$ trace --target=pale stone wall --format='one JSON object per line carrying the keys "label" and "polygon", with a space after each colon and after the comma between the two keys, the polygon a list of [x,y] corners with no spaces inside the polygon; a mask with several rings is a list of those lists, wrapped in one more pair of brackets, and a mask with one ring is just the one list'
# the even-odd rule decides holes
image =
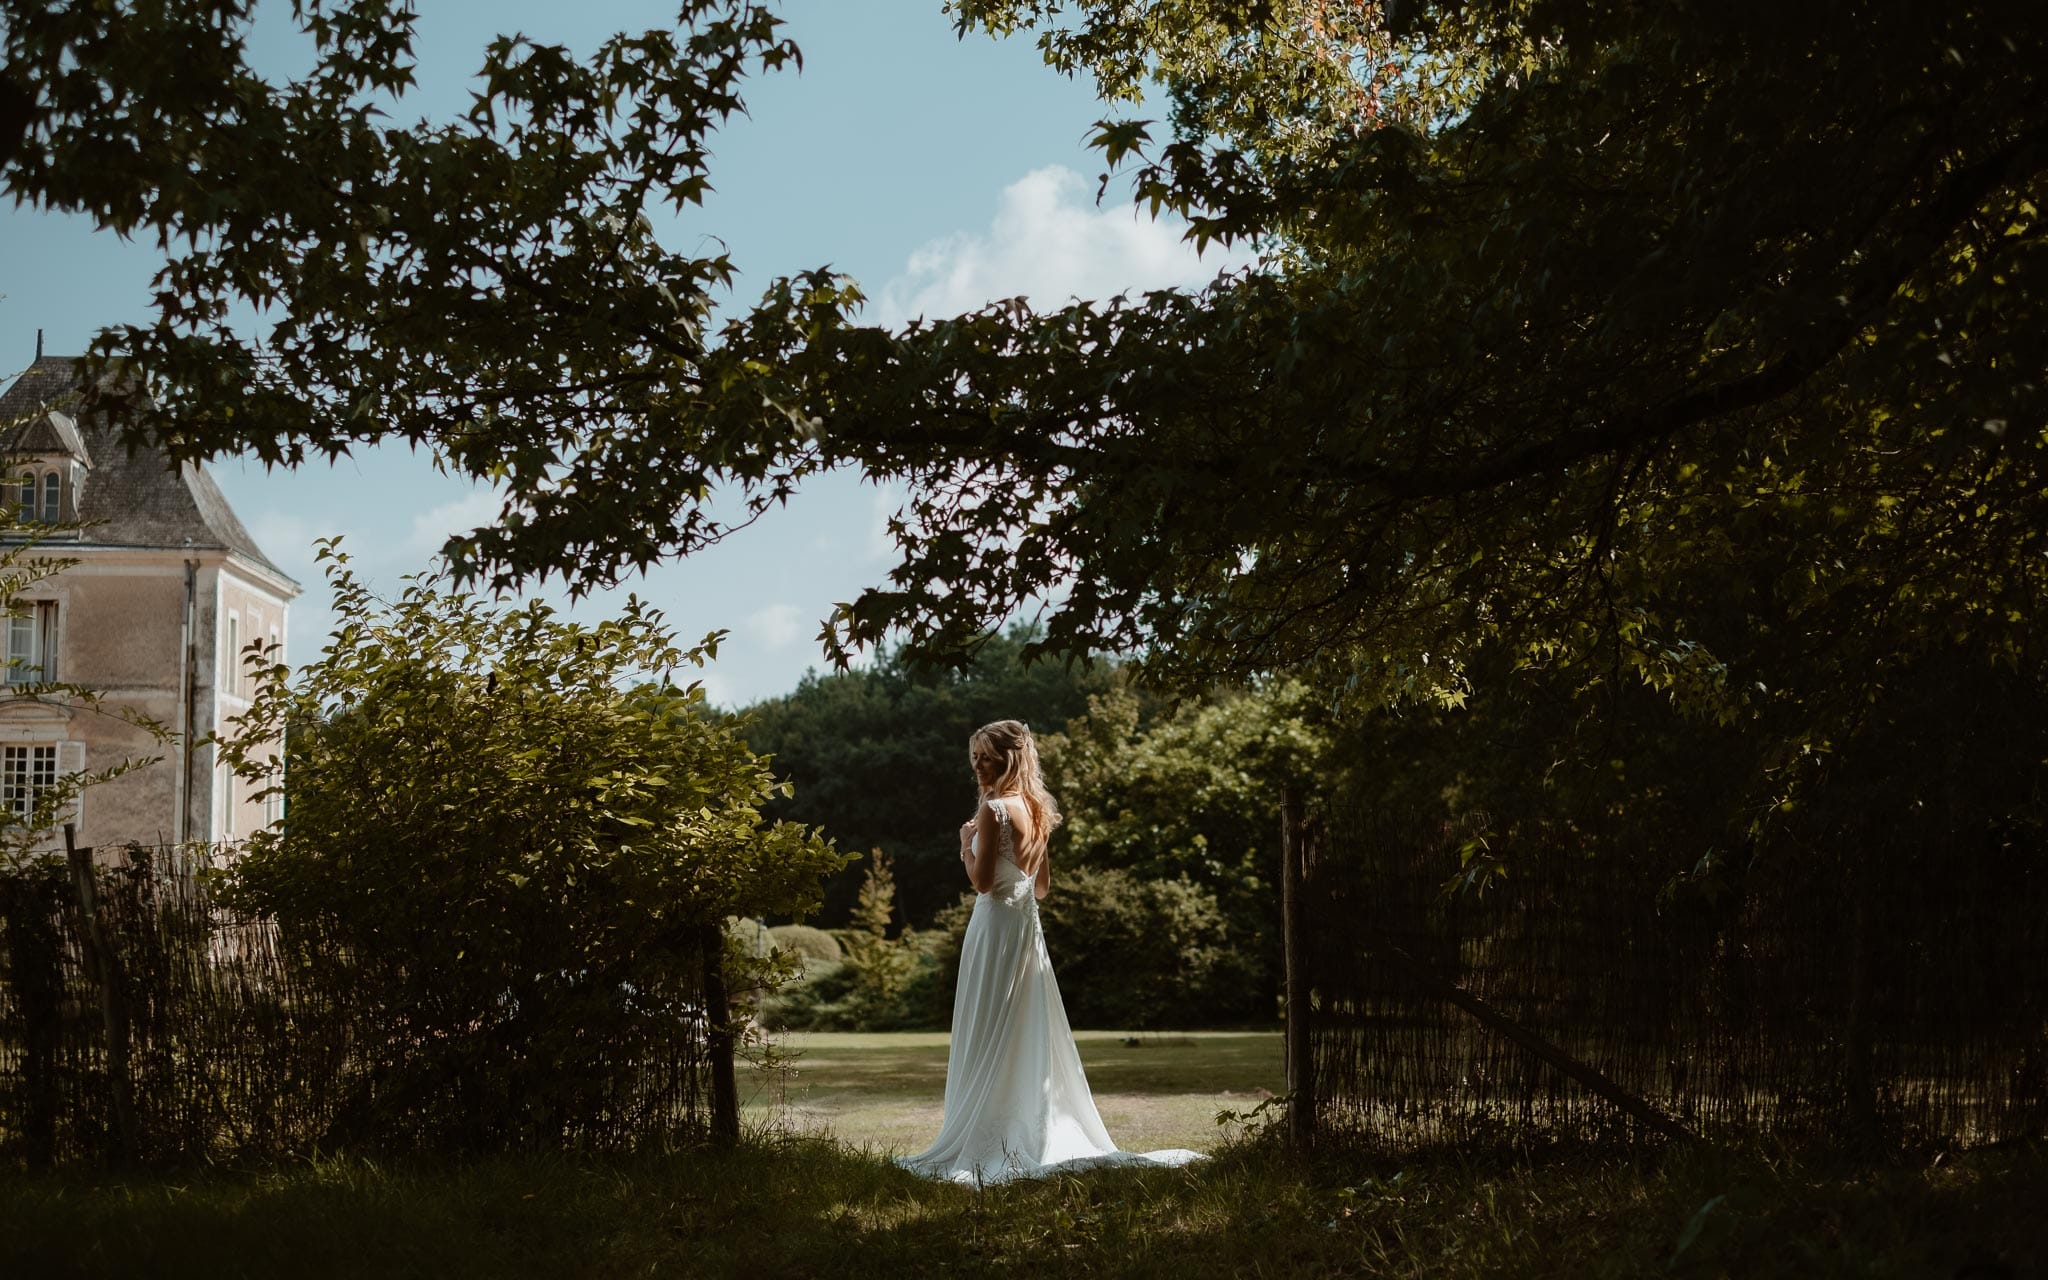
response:
{"label": "pale stone wall", "polygon": [[[0,698],[0,744],[60,744],[62,768],[104,769],[121,761],[156,758],[154,763],[86,791],[76,815],[79,843],[104,848],[134,840],[149,843],[176,839],[180,767],[189,764],[187,839],[216,840],[244,838],[272,818],[246,782],[230,781],[210,748],[195,745],[187,752],[180,738],[180,678],[186,674],[185,562],[195,562],[189,680],[194,741],[213,731],[232,732],[231,719],[249,707],[250,681],[226,651],[231,627],[238,640],[282,638],[291,586],[214,550],[79,548],[78,563],[23,595],[24,601],[53,601],[58,609],[57,679],[97,690],[104,710]],[[110,711],[118,707],[152,719],[175,735],[165,743]],[[52,833],[48,847],[61,845],[61,833]]]}
{"label": "pale stone wall", "polygon": [[[216,577],[218,607],[216,621],[219,637],[216,673],[220,691],[215,707],[215,727],[224,737],[234,732],[234,720],[249,708],[254,688],[241,650],[254,642],[283,642],[288,605],[274,593],[227,564]],[[253,798],[260,789],[242,778],[230,778],[224,769],[213,769],[219,820],[215,825],[215,839],[239,839],[267,824],[272,816],[263,802]]]}
{"label": "pale stone wall", "polygon": [[[97,556],[66,571],[56,582],[64,589],[59,622],[59,678],[98,690],[108,708],[124,708],[176,729],[184,585],[182,557],[130,553]],[[127,760],[161,757],[153,765],[92,788],[81,798],[79,842],[99,847],[130,841],[170,840],[176,835],[177,753],[175,744],[157,743],[148,733],[113,714],[82,710],[72,717],[69,736],[85,744],[84,767],[97,770]]]}

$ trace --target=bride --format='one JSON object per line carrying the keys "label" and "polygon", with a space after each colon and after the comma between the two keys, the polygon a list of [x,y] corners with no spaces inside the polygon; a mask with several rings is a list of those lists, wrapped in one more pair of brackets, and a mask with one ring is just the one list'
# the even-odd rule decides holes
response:
{"label": "bride", "polygon": [[1180,1165],[1203,1157],[1185,1148],[1139,1153],[1119,1151],[1104,1129],[1084,1075],[1040,927],[1037,903],[1050,889],[1048,838],[1062,817],[1044,784],[1034,741],[1026,724],[1006,719],[982,727],[970,738],[970,759],[982,796],[975,817],[961,827],[961,860],[977,895],[962,946],[949,1049],[942,1128],[927,1151],[897,1161],[913,1172],[964,1183],[984,1184],[1107,1165]]}

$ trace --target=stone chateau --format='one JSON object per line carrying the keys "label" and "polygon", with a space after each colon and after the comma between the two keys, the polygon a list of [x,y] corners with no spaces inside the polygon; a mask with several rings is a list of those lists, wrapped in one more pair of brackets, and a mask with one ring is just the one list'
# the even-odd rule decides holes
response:
{"label": "stone chateau", "polygon": [[[0,802],[19,815],[30,812],[37,790],[64,773],[160,754],[160,762],[86,791],[72,816],[81,845],[235,840],[279,817],[274,802],[258,801],[197,742],[247,708],[250,690],[237,656],[251,641],[281,642],[298,584],[265,557],[201,465],[175,465],[155,450],[128,451],[109,425],[78,415],[74,359],[40,356],[0,397],[0,499],[31,521],[80,525],[56,532],[31,551],[78,562],[23,592],[6,620],[8,664],[0,694]],[[96,709],[64,698],[23,696],[22,686],[58,680],[96,689],[106,705]],[[166,746],[105,708],[129,708],[174,731]]]}

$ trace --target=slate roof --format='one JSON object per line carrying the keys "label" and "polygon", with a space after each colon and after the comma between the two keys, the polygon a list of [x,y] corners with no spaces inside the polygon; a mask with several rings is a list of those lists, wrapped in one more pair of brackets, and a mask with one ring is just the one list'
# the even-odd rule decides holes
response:
{"label": "slate roof", "polygon": [[[10,457],[25,454],[67,454],[91,464],[91,456],[72,416],[51,407],[15,425],[10,438],[0,445],[0,453]],[[0,423],[11,422],[12,418],[0,418]]]}
{"label": "slate roof", "polygon": [[111,426],[96,418],[75,419],[64,403],[78,385],[74,357],[43,356],[0,395],[0,454],[69,452],[86,460],[91,468],[83,484],[79,519],[91,525],[84,533],[84,545],[139,547],[222,549],[236,553],[289,582],[294,581],[263,554],[204,468],[190,462],[174,467],[164,452],[146,445],[131,452]]}

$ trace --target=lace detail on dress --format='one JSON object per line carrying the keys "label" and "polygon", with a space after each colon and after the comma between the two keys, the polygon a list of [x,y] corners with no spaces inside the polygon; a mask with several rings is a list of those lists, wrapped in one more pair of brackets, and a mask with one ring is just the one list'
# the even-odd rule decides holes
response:
{"label": "lace detail on dress", "polygon": [[1015,833],[1005,799],[1001,797],[992,797],[986,802],[994,812],[999,830],[998,854],[1014,865],[1020,865],[1016,856]]}
{"label": "lace detail on dress", "polygon": [[[1021,909],[1036,909],[1031,880],[1023,874],[1017,855],[1015,831],[1004,797],[991,797],[986,802],[995,815],[999,834],[994,883],[988,894],[1006,905]],[[979,832],[974,839],[979,849]]]}

